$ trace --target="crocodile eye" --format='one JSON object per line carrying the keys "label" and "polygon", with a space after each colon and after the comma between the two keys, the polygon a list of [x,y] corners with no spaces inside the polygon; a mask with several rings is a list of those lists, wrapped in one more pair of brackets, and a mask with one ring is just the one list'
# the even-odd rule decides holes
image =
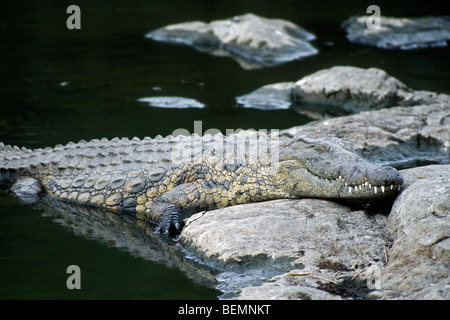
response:
{"label": "crocodile eye", "polygon": [[319,152],[329,152],[329,150],[325,147],[321,145],[316,145],[312,148],[315,148],[313,149]]}

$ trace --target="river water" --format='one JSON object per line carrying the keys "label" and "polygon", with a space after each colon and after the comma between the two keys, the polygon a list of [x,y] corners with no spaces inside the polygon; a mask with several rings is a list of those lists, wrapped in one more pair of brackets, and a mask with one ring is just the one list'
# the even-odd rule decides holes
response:
{"label": "river water", "polygon": [[[449,48],[402,52],[385,51],[348,43],[340,23],[352,15],[363,15],[372,1],[237,1],[165,1],[139,0],[129,1],[107,0],[65,2],[57,0],[28,1],[3,1],[0,5],[0,95],[0,141],[9,144],[34,148],[56,145],[83,139],[167,135],[180,128],[193,132],[195,120],[202,121],[202,129],[282,129],[307,123],[313,120],[290,109],[267,111],[248,109],[237,106],[235,98],[269,83],[295,81],[318,70],[338,65],[349,65],[366,68],[378,67],[415,89],[450,93],[449,65]],[[215,299],[221,295],[209,277],[197,276],[183,267],[183,262],[173,264],[152,254],[140,254],[142,247],[158,245],[139,240],[130,247],[117,244],[117,238],[83,233],[62,222],[60,215],[50,215],[39,206],[24,204],[5,192],[0,192],[0,299]],[[144,35],[153,29],[169,24],[194,20],[208,21],[226,18],[250,12],[263,16],[289,20],[302,26],[318,37],[312,44],[320,50],[318,55],[274,67],[245,71],[231,58],[214,57],[185,46],[165,44],[146,39]],[[394,16],[443,15],[443,8],[428,1],[421,5],[406,1],[378,1],[382,15]],[[178,96],[193,99],[204,104],[205,108],[173,109],[151,107],[137,99],[156,96]],[[66,26],[68,4],[77,4],[81,10],[81,30],[69,30]],[[81,272],[81,290],[69,290],[66,285],[68,265],[79,265]]]}

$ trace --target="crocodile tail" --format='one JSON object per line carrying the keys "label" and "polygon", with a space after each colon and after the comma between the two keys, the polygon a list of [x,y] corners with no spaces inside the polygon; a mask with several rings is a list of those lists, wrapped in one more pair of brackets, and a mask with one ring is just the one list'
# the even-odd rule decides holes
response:
{"label": "crocodile tail", "polygon": [[0,187],[4,188],[17,180],[21,176],[25,175],[30,172],[31,164],[28,158],[32,151],[28,149],[24,148],[19,148],[16,146],[5,145],[2,143],[0,143]]}

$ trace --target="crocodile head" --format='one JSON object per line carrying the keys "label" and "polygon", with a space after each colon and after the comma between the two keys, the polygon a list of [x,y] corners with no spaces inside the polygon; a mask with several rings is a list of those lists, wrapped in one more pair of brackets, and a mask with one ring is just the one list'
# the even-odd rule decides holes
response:
{"label": "crocodile head", "polygon": [[403,178],[396,169],[386,166],[382,167],[369,162],[359,157],[353,149],[338,138],[330,137],[319,139],[313,139],[302,136],[297,136],[288,145],[280,146],[278,170],[278,182],[290,195],[302,197],[365,199],[384,197],[396,194],[399,187],[403,182]]}

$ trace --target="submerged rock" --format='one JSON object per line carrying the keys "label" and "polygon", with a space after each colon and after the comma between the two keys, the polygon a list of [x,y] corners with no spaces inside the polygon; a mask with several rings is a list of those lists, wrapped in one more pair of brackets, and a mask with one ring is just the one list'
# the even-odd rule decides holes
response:
{"label": "submerged rock", "polygon": [[384,49],[398,49],[403,50],[429,48],[432,47],[445,47],[450,39],[450,16],[436,17],[403,18],[385,17],[380,17],[380,28],[371,29],[367,28],[367,22],[368,16],[354,16],[343,22],[342,26],[347,32],[347,39],[352,42],[364,45],[374,46]]}
{"label": "submerged rock", "polygon": [[159,41],[184,44],[192,46],[201,51],[210,53],[219,56],[230,56],[240,63],[243,68],[250,69],[276,65],[315,54],[319,51],[308,42],[316,38],[315,36],[293,23],[279,19],[269,19],[249,13],[224,20],[218,20],[207,23],[198,21],[182,23],[163,27],[148,33],[146,37]]}
{"label": "submerged rock", "polygon": [[180,97],[171,97],[162,96],[158,97],[151,97],[141,98],[137,100],[140,102],[145,102],[154,107],[169,108],[204,108],[205,106],[204,104],[192,99]]}

